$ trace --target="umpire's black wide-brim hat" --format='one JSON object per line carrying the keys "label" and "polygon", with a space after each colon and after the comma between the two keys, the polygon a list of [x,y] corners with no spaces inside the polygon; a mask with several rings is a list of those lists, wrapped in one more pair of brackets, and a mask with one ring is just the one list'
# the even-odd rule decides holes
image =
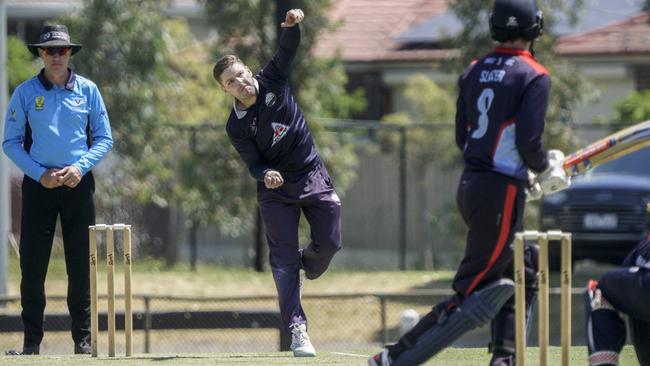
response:
{"label": "umpire's black wide-brim hat", "polygon": [[82,46],[78,44],[71,43],[67,26],[63,25],[45,25],[42,29],[39,39],[39,43],[29,44],[28,48],[33,55],[39,56],[38,51],[39,48],[66,47],[71,47],[71,54],[73,55],[80,50]]}

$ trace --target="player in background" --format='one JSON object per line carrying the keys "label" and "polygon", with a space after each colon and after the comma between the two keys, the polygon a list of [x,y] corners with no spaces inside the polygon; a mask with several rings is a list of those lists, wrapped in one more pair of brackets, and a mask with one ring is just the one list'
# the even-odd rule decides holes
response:
{"label": "player in background", "polygon": [[[492,319],[492,339],[489,348],[493,355],[490,364],[494,366],[514,365],[514,286],[512,281],[513,251],[510,245],[516,232],[523,229],[523,216],[530,169],[538,175],[541,184],[550,172],[562,162],[561,153],[556,152],[549,159],[541,143],[549,97],[550,78],[545,67],[538,63],[531,53],[532,43],[541,35],[543,27],[542,16],[533,0],[496,0],[490,19],[491,36],[499,44],[493,51],[470,65],[460,77],[456,119],[456,142],[464,157],[465,168],[460,180],[457,195],[457,204],[468,229],[465,253],[452,284],[455,295],[436,305],[408,332],[395,343],[369,359],[370,366],[386,365],[411,366],[421,364],[448,346],[470,329],[483,325]],[[527,292],[527,317],[535,295],[536,253],[529,247],[526,251]]]}
{"label": "player in background", "polygon": [[590,280],[585,294],[586,310],[587,341],[590,366],[619,366],[619,354],[626,341],[626,327],[621,314],[628,315],[631,332],[631,339],[636,351],[637,357],[641,366],[650,366],[650,238],[641,241],[630,253],[619,268],[608,272],[598,281]]}
{"label": "player in background", "polygon": [[[341,247],[340,216],[341,203],[335,191],[328,173],[320,158],[304,116],[292,94],[289,82],[290,66],[300,42],[300,23],[304,17],[302,10],[294,9],[287,12],[277,51],[269,62],[255,76],[240,59],[233,55],[225,55],[215,65],[213,75],[223,91],[234,97],[233,109],[228,120],[226,128],[230,141],[248,167],[250,173],[257,181],[257,197],[266,232],[272,271],[278,293],[281,316],[284,324],[292,334],[291,349],[295,356],[315,356],[316,352],[307,334],[307,318],[301,305],[300,294],[300,269],[304,270],[306,279],[314,280],[325,272],[335,254]],[[299,249],[298,230],[301,210],[309,223],[311,231],[311,243],[303,249]]]}

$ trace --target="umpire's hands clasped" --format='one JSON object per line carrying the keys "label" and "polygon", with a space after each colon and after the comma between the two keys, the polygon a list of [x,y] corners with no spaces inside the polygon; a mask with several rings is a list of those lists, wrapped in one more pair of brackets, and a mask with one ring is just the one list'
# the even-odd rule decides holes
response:
{"label": "umpire's hands clasped", "polygon": [[71,165],[65,167],[58,171],[58,176],[59,174],[61,184],[72,188],[76,187],[82,179],[81,171],[76,167]]}
{"label": "umpire's hands clasped", "polygon": [[278,188],[283,185],[284,181],[282,176],[279,171],[271,170],[267,170],[264,176],[264,181],[266,188],[270,189],[274,189]]}
{"label": "umpire's hands clasped", "polygon": [[81,172],[74,166],[67,166],[61,169],[51,168],[46,171],[40,178],[39,182],[46,188],[51,189],[60,187],[65,185],[70,188],[74,188],[78,185],[82,178]]}
{"label": "umpire's hands clasped", "polygon": [[281,23],[281,27],[285,28],[290,27],[292,27],[301,22],[304,18],[304,14],[302,10],[300,9],[292,9],[287,12],[285,21]]}

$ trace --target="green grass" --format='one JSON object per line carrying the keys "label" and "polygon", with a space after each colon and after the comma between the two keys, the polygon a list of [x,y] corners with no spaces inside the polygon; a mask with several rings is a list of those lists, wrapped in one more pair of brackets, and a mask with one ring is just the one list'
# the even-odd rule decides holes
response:
{"label": "green grass", "polygon": [[[209,297],[275,295],[275,288],[270,271],[259,273],[246,268],[222,267],[200,263],[196,271],[190,271],[186,263],[169,268],[160,261],[135,257],[133,272],[133,291],[139,295],[204,296]],[[108,360],[112,365],[299,365],[365,365],[367,356],[378,351],[378,349],[340,349],[340,353],[322,352],[314,359],[295,359],[287,352],[255,353],[172,354],[140,354],[130,358],[118,357],[109,361],[106,356],[95,359],[86,356],[54,355],[10,357],[0,355],[0,365],[77,365],[81,366],[106,365]],[[402,292],[414,289],[449,288],[454,271],[387,271],[365,272],[330,270],[317,281],[306,281],[304,295],[364,293]],[[486,365],[490,357],[485,348],[457,349],[447,349],[426,365],[451,365],[455,366]],[[62,253],[55,246],[46,284],[47,295],[65,295],[67,281]],[[574,287],[583,287],[589,277],[596,278],[612,267],[584,263],[576,266],[573,278]],[[10,258],[9,295],[18,296],[20,276],[17,258],[12,254]],[[327,324],[315,324],[314,335],[318,340],[319,332],[343,325],[350,326],[349,319],[337,320],[338,313],[327,315]],[[572,365],[586,365],[586,347],[574,347]],[[626,347],[619,364],[629,366],[638,365],[632,348]],[[350,305],[341,300],[337,307],[339,311],[347,306],[357,306],[365,315],[369,310],[367,304]],[[122,289],[121,264],[116,267],[116,292],[121,293]],[[560,348],[551,347],[551,365],[559,365]],[[528,365],[537,365],[537,348],[529,348]],[[389,309],[389,326],[396,324],[399,311]],[[100,264],[100,293],[105,292],[105,272]],[[6,341],[13,347],[22,343],[18,338]],[[555,274],[551,278],[551,286],[556,286],[559,282]],[[422,312],[429,308],[431,304],[422,304]],[[69,335],[61,333],[67,343]],[[315,305],[305,301],[307,308]]]}
{"label": "green grass", "polygon": [[[320,352],[316,358],[293,358],[289,352],[257,353],[188,354],[176,354],[136,355],[130,358],[122,357],[110,358],[103,356],[96,359],[88,356],[0,356],[0,364],[39,366],[38,365],[56,366],[60,365],[75,366],[111,365],[116,366],[155,365],[159,366],[172,365],[187,365],[192,366],[215,365],[237,365],[241,366],[254,365],[280,365],[284,366],[303,365],[366,365],[366,356],[378,350],[355,350],[353,351],[329,352]],[[446,350],[428,362],[426,366],[485,366],[489,360],[489,356],[484,349],[473,348],[469,349],[452,348]],[[586,347],[573,347],[571,366],[587,365]],[[629,347],[624,347],[619,364],[629,366],[638,365],[633,349]],[[560,347],[550,347],[550,365],[560,365]],[[538,365],[537,354],[538,348],[528,348],[527,353],[527,365]]]}
{"label": "green grass", "polygon": [[[276,295],[276,291],[270,271],[259,273],[249,268],[227,267],[204,264],[199,264],[196,271],[190,271],[186,263],[167,268],[162,261],[135,257],[133,261],[133,293],[140,295],[156,294],[162,296],[243,296]],[[420,288],[449,288],[454,272],[450,271],[409,271],[399,272],[393,271],[359,272],[331,270],[315,281],[307,281],[303,294],[334,294],[378,292],[399,292]],[[63,257],[59,245],[55,245],[49,267],[46,283],[46,294],[51,295],[66,295],[67,278]],[[19,296],[20,273],[18,260],[12,251],[9,262],[9,295]],[[116,262],[116,271],[115,282],[118,293],[122,290],[123,276],[121,270],[121,263]],[[104,263],[100,258],[98,280],[101,285],[106,283]],[[100,295],[106,286],[99,286]]]}
{"label": "green grass", "polygon": [[[242,296],[275,295],[276,291],[270,271],[259,273],[249,268],[227,267],[204,264],[199,264],[196,271],[190,271],[188,265],[182,264],[167,268],[162,261],[135,257],[133,261],[133,293],[140,295],[151,294],[177,296]],[[402,292],[414,289],[449,288],[455,271],[387,271],[367,272],[331,270],[315,281],[307,281],[303,294],[335,294],[376,292],[381,293]],[[46,283],[46,291],[48,295],[65,295],[67,279],[62,251],[59,244],[54,247]],[[580,263],[574,267],[573,287],[582,287],[586,285],[588,278],[597,278],[612,267],[607,265],[595,265],[591,263]],[[18,296],[20,277],[18,260],[12,251],[9,262],[9,295]],[[122,282],[121,263],[116,263],[116,291],[121,291]],[[106,283],[105,271],[100,260],[99,282]],[[559,286],[559,281],[556,274],[552,274],[550,280],[551,286]],[[100,286],[100,294],[106,286]]]}

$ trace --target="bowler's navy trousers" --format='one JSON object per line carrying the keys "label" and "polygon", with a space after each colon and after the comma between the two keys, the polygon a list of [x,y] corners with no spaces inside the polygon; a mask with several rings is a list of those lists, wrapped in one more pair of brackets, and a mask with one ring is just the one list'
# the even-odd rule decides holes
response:
{"label": "bowler's navy trousers", "polygon": [[[286,180],[282,186],[276,189],[267,189],[263,182],[258,182],[258,200],[265,227],[269,249],[270,263],[279,298],[280,308],[283,324],[288,327],[297,323],[307,324],[307,319],[301,305],[299,270],[303,268],[307,279],[315,279],[325,272],[335,253],[341,248],[340,201],[334,190],[328,172],[322,164],[318,164],[314,169],[294,180]],[[299,239],[298,230],[301,210],[309,224],[311,231],[311,242],[303,250],[299,250]]]}

